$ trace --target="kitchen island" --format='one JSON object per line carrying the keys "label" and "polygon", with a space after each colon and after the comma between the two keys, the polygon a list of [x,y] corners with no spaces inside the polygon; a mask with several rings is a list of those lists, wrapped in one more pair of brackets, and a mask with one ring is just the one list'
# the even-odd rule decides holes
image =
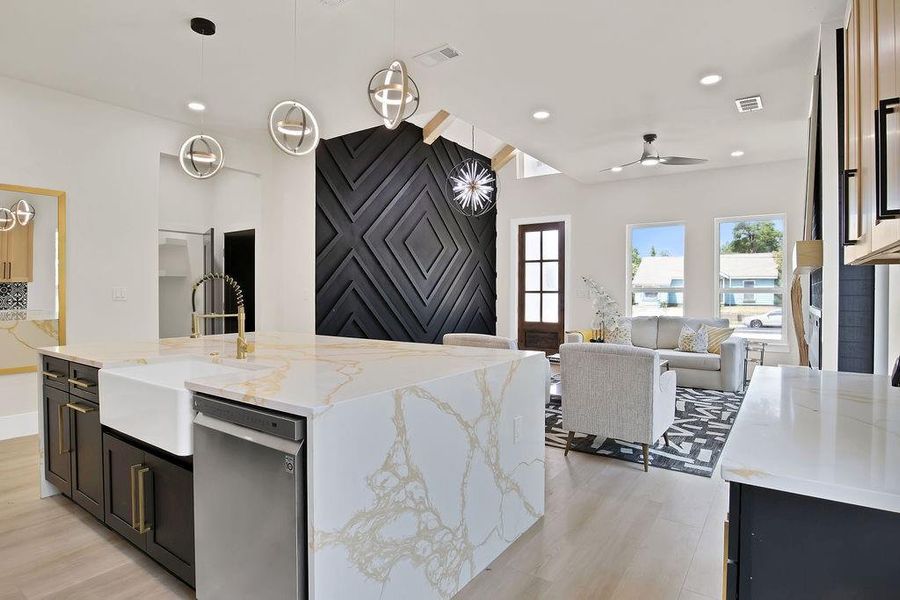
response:
{"label": "kitchen island", "polygon": [[[185,381],[185,389],[231,402],[305,418],[308,598],[450,598],[542,516],[544,507],[543,427],[546,363],[541,353],[401,343],[281,333],[255,334],[255,351],[244,361],[234,361],[234,335],[133,343],[89,344],[42,349],[47,359],[99,369],[99,415],[104,425],[104,371],[192,358],[239,368],[234,371]],[[104,426],[104,435],[141,440],[134,431],[117,432]],[[265,507],[247,507],[246,519],[265,519]],[[55,430],[41,427],[42,457]],[[42,481],[44,495],[56,492],[49,480]],[[197,597],[206,597],[198,579]],[[199,515],[205,506],[197,504],[193,512]],[[191,468],[188,458],[178,468]],[[179,463],[180,457],[160,452]],[[42,403],[42,424],[47,422]]]}
{"label": "kitchen island", "polygon": [[900,388],[891,387],[889,377],[788,367],[761,367],[756,370],[721,459],[722,478],[730,482],[730,502],[725,544],[726,597],[732,599],[896,598],[900,583],[900,560],[895,548],[900,535]]}

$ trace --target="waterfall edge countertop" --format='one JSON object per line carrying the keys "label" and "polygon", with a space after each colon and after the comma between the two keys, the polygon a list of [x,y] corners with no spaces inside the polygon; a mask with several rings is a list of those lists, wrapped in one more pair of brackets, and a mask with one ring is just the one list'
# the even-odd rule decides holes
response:
{"label": "waterfall edge countertop", "polygon": [[900,388],[891,387],[889,377],[815,370],[798,367],[761,367],[756,370],[727,443],[721,462],[722,477],[728,481],[893,512],[900,512]]}
{"label": "waterfall edge countertop", "polygon": [[319,336],[311,334],[267,332],[248,335],[248,341],[255,344],[255,349],[246,360],[235,360],[235,335],[204,336],[199,338],[176,338],[139,342],[99,342],[42,348],[39,353],[100,368],[107,368],[183,359],[188,357],[207,358],[229,365],[246,367],[240,373],[200,378],[184,382],[187,389],[293,414],[310,417],[339,403],[483,368],[528,359],[537,369],[537,357],[543,357],[543,353]]}

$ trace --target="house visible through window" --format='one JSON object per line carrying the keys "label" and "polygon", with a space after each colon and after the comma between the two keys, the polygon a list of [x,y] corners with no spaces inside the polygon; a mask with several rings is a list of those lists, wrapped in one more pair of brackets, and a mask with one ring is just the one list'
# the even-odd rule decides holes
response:
{"label": "house visible through window", "polygon": [[628,285],[628,296],[630,300],[625,306],[631,316],[656,315],[683,316],[685,279],[684,274],[684,247],[685,225],[677,224],[629,225],[628,252],[630,259]]}
{"label": "house visible through window", "polygon": [[716,219],[718,251],[716,255],[716,266],[718,273],[717,305],[719,317],[728,319],[730,326],[736,329],[736,335],[768,341],[784,341],[782,311],[785,294],[784,274],[784,215],[775,215],[729,219]]}

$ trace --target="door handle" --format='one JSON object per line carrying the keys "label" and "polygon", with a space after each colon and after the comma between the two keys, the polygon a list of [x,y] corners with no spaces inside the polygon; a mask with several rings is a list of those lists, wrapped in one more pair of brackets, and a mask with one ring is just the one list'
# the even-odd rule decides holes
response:
{"label": "door handle", "polygon": [[82,389],[88,389],[93,386],[93,383],[75,378],[68,378],[67,381],[71,384]]}
{"label": "door handle", "polygon": [[898,112],[892,108],[900,105],[900,97],[879,100],[878,107],[875,112],[876,118],[876,205],[876,217],[880,220],[898,217],[897,211],[890,209],[888,205],[889,197],[887,187],[888,183],[887,178],[888,157],[887,146],[887,116]]}
{"label": "door handle", "polygon": [[851,179],[855,178],[858,174],[858,169],[846,169],[842,171],[841,210],[841,216],[844,222],[841,233],[841,241],[844,246],[853,245],[857,243],[859,234],[859,210],[857,206],[857,216],[855,224],[850,223],[850,185]]}
{"label": "door handle", "polygon": [[58,454],[62,455],[70,452],[65,439],[66,437],[64,432],[63,425],[65,418],[65,409],[68,406],[64,404],[58,404]]}
{"label": "door handle", "polygon": [[64,406],[76,411],[82,414],[86,414],[98,410],[94,407],[78,403],[69,403]]}
{"label": "door handle", "polygon": [[143,534],[151,530],[152,524],[148,522],[148,513],[146,505],[146,496],[149,491],[152,498],[152,473],[150,468],[145,466],[137,471],[138,495],[138,511],[137,526],[136,530],[139,534]]}

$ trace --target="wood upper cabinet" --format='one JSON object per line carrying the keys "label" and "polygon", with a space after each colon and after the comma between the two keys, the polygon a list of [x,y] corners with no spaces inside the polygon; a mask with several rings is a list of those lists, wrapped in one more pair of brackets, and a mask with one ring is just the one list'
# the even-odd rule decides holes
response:
{"label": "wood upper cabinet", "polygon": [[0,282],[29,282],[33,280],[33,253],[34,221],[30,221],[26,226],[16,226],[5,232],[0,232]]}
{"label": "wood upper cabinet", "polygon": [[855,264],[900,263],[900,42],[900,0],[850,0],[844,40],[845,48],[845,114],[844,215],[847,226],[845,232],[845,262]]}

